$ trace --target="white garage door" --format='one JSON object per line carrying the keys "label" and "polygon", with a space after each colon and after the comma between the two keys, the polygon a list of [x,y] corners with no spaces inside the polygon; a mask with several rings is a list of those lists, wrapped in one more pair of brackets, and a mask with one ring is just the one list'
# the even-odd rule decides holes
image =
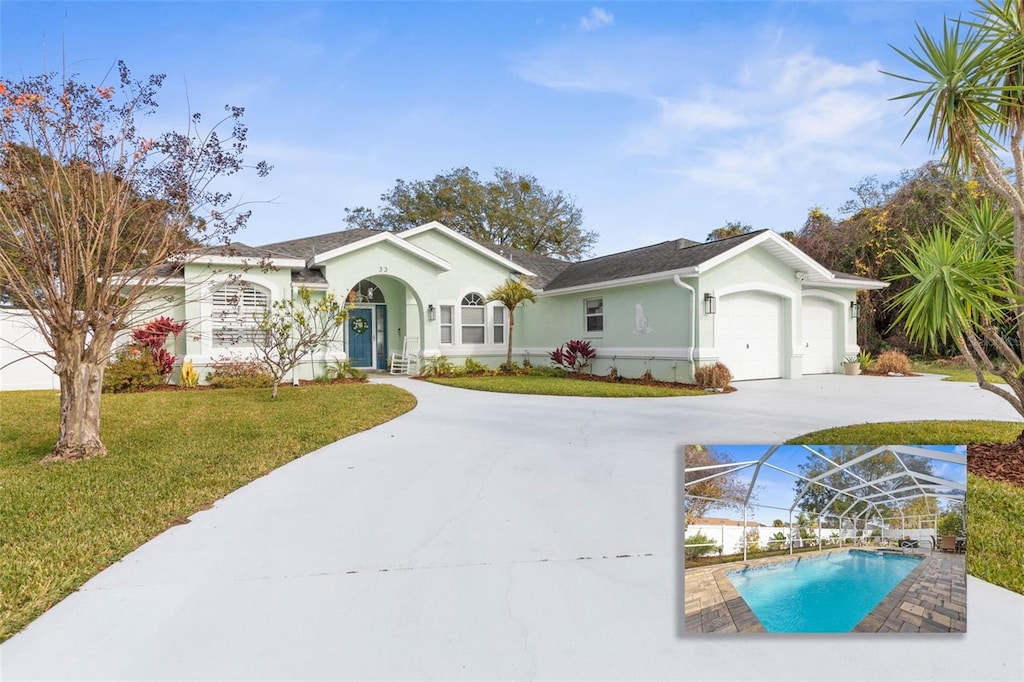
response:
{"label": "white garage door", "polygon": [[803,303],[803,374],[816,374],[835,373],[837,369],[837,354],[835,330],[836,324],[836,304],[822,299],[804,298]]}
{"label": "white garage door", "polygon": [[782,349],[782,306],[780,297],[762,293],[744,292],[721,297],[717,305],[715,340],[720,359],[731,371],[735,380],[777,378],[783,376]]}

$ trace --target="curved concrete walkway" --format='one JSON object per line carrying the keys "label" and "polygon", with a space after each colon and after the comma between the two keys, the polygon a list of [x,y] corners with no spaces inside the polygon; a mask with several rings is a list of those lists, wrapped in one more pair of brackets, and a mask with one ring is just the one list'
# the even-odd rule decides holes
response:
{"label": "curved concrete walkway", "polygon": [[281,679],[403,678],[518,679],[931,679],[1023,679],[1024,597],[969,578],[967,636],[946,635],[925,647],[918,638],[878,636],[826,638],[678,636],[676,458],[681,443],[770,443],[829,426],[871,421],[955,418],[1016,419],[1009,405],[973,386],[927,378],[824,377],[744,383],[735,394],[702,398],[611,400],[487,394],[386,377],[417,395],[419,407],[392,422],[332,444],[261,478],[143,546],[107,570],[0,647],[0,678],[9,679]]}

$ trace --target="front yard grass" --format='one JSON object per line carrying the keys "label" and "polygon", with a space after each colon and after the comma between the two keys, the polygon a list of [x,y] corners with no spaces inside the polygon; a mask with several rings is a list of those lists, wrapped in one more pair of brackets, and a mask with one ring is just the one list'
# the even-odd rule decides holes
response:
{"label": "front yard grass", "polygon": [[4,641],[103,569],[150,539],[236,489],[290,461],[341,438],[381,424],[414,408],[415,400],[409,393],[388,385],[344,384],[283,388],[277,401],[270,401],[270,390],[228,389],[104,395],[102,406],[102,436],[110,454],[73,464],[38,465],[56,441],[58,394],[52,391],[0,392],[0,641]]}
{"label": "front yard grass", "polygon": [[426,379],[433,383],[465,389],[507,393],[562,396],[623,398],[628,397],[663,397],[708,395],[703,391],[696,389],[680,388],[576,379],[565,377],[552,377],[524,375],[436,378]]}
{"label": "front yard grass", "polygon": [[[1018,530],[1024,517],[1024,488],[968,474],[967,487],[967,535],[969,539],[966,561],[968,574],[1024,595],[1024,538]],[[976,421],[922,421],[915,422],[863,424],[808,433],[789,442],[804,444],[858,444],[873,445],[896,444],[959,444],[973,442],[1006,442],[1014,440],[1021,430],[1020,422]]]}
{"label": "front yard grass", "polygon": [[[946,375],[945,381],[976,383],[977,380],[973,371],[964,363],[915,360],[911,363],[912,372],[917,373],[929,373]],[[989,382],[996,384],[1006,384],[1002,377],[985,372],[985,376]]]}

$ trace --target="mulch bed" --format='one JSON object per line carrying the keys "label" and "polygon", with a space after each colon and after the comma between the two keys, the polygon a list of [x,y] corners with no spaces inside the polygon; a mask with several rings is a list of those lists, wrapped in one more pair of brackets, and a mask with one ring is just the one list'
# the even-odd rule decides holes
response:
{"label": "mulch bed", "polygon": [[896,378],[907,377],[918,377],[922,375],[913,373],[907,374],[892,374],[878,371],[874,370],[862,370],[861,374],[864,375],[873,376],[892,377]]}
{"label": "mulch bed", "polygon": [[1017,486],[1024,487],[1024,444],[1019,441],[1008,443],[973,443],[968,445],[968,472],[992,480],[1007,483]]}
{"label": "mulch bed", "polygon": [[[600,375],[584,374],[569,374],[567,378],[599,382],[628,384],[679,389],[705,390],[695,384],[660,381],[651,379],[614,377]],[[724,393],[736,392],[737,388],[730,386],[720,391]]]}
{"label": "mulch bed", "polygon": [[[678,389],[705,390],[695,384],[660,381],[652,379],[613,377],[603,375],[581,374],[566,374],[564,378],[607,383],[627,384]],[[720,391],[708,391],[711,392],[729,393],[737,391],[736,387],[730,386]],[[413,376],[412,379],[427,380],[434,377]],[[464,375],[469,378],[485,375],[471,375]],[[453,375],[442,375],[442,378],[449,378]]]}

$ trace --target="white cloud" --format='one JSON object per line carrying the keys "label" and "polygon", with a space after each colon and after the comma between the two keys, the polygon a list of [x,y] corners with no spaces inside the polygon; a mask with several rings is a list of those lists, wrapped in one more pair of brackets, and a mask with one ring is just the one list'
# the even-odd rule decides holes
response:
{"label": "white cloud", "polygon": [[580,25],[584,31],[590,31],[597,30],[614,24],[614,15],[611,13],[599,7],[593,7],[588,14],[580,18]]}

